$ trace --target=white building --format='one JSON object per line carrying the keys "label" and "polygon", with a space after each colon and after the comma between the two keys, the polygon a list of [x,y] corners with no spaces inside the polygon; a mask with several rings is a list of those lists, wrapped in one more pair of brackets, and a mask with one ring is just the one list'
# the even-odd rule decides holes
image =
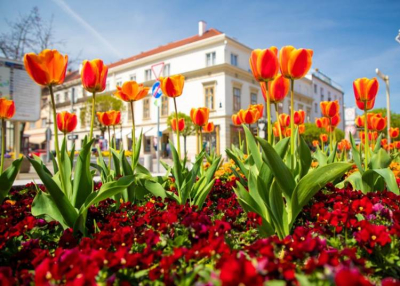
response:
{"label": "white building", "polygon": [[[183,94],[177,98],[178,111],[189,114],[192,107],[210,107],[210,120],[216,125],[215,132],[211,134],[211,141],[217,152],[223,154],[225,149],[238,142],[237,127],[233,126],[231,119],[232,114],[253,104],[264,102],[258,82],[254,80],[249,65],[249,59],[252,49],[221,32],[215,29],[206,30],[206,25],[202,20],[199,24],[199,31],[197,35],[153,49],[108,65],[109,70],[105,94],[112,94],[117,85],[122,85],[123,81],[134,80],[147,86],[151,87],[155,81],[151,68],[155,64],[163,62],[164,66],[163,76],[181,74],[185,75],[185,84]],[[317,71],[300,80],[295,81],[295,110],[302,109],[307,112],[307,122],[314,122],[315,117],[320,117],[319,100],[338,100],[343,104],[343,91],[328,78]],[[142,152],[155,154],[157,108],[154,104],[154,98],[149,94],[146,98],[135,103],[135,120],[138,134],[142,129],[144,134]],[[71,110],[71,97],[75,98],[73,108],[78,116],[87,100],[91,95],[82,88],[78,71],[74,71],[68,74],[63,85],[57,87],[55,92],[57,111]],[[166,119],[174,111],[173,100],[163,95],[161,99],[160,117],[161,145],[162,155],[165,155],[165,146],[169,139],[175,142],[176,138],[167,128]],[[122,126],[118,130],[116,136],[122,140],[124,148],[130,148],[131,117],[127,103],[126,108],[122,115]],[[81,141],[89,131],[89,123],[79,122],[75,134],[77,135],[76,148],[81,149]],[[196,136],[191,136],[187,142],[187,150],[190,158],[196,153]],[[279,111],[289,113],[290,98],[289,95],[279,107]],[[33,123],[33,127],[25,132],[32,135],[38,133],[35,128],[43,125]],[[40,138],[36,136],[35,143],[45,143],[44,131],[42,128]],[[42,119],[48,119],[48,110],[43,110]],[[100,130],[95,130],[94,135],[100,135]],[[276,114],[272,106],[273,121]],[[205,140],[209,140],[207,133]],[[40,148],[45,146],[34,146]]]}

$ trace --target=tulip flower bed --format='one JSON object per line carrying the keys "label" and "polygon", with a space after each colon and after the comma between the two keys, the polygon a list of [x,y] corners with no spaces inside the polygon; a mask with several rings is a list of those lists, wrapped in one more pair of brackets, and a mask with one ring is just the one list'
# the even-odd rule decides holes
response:
{"label": "tulip flower bed", "polygon": [[8,200],[4,201],[0,209],[0,280],[2,285],[27,284],[46,285],[52,284],[87,285],[101,283],[109,285],[148,284],[157,283],[191,285],[198,282],[202,285],[261,285],[266,281],[282,281],[282,285],[310,285],[318,285],[399,285],[399,281],[390,277],[400,277],[400,197],[391,192],[372,192],[365,195],[349,188],[340,190],[328,185],[315,196],[303,210],[297,221],[292,235],[280,240],[275,236],[261,238],[258,229],[262,219],[254,213],[246,214],[239,205],[232,187],[236,185],[236,180],[222,178],[217,180],[202,210],[168,200],[164,201],[153,197],[136,204],[126,203],[117,206],[115,201],[109,198],[90,208],[88,215],[90,233],[88,237],[73,236],[71,229],[63,230],[59,223],[33,217],[30,210],[36,191],[32,183],[21,189],[13,189]]}

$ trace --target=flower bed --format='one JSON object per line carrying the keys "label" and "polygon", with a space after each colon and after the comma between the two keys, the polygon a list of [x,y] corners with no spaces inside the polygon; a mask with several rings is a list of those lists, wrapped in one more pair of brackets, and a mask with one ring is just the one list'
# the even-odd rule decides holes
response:
{"label": "flower bed", "polygon": [[116,201],[108,199],[90,208],[88,216],[90,235],[84,238],[74,236],[71,229],[64,231],[56,221],[48,223],[31,215],[30,209],[35,193],[35,187],[32,183],[24,188],[11,190],[10,198],[0,206],[0,279],[2,285],[25,284],[47,285],[52,284],[91,285],[96,283],[124,285],[141,283],[145,285],[159,281],[167,285],[180,284],[191,285],[197,282],[204,285],[262,285],[264,281],[279,280],[290,285],[312,283],[346,285],[398,285],[399,281],[391,278],[400,276],[399,240],[400,232],[400,197],[390,192],[371,192],[366,195],[350,189],[335,189],[331,184],[319,192],[303,210],[299,217],[292,235],[280,240],[275,236],[262,239],[257,228],[262,219],[254,213],[246,214],[239,205],[236,196],[232,190],[235,180],[217,180],[201,211],[187,205],[179,205],[173,201],[151,198],[137,205],[123,203],[118,206]]}

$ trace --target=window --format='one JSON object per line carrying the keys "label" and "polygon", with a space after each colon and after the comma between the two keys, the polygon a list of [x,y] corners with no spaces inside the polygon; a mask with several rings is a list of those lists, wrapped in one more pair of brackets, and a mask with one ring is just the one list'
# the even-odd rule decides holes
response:
{"label": "window", "polygon": [[236,66],[238,66],[238,55],[232,54],[231,52],[231,65]]}
{"label": "window", "polygon": [[150,119],[150,98],[148,97],[146,98],[144,98],[143,103],[143,119]]}
{"label": "window", "polygon": [[130,81],[136,81],[136,74],[132,74],[131,76],[130,74]]}
{"label": "window", "polygon": [[314,84],[314,93],[317,94],[317,86],[318,85]]}
{"label": "window", "polygon": [[331,101],[331,94],[328,90],[328,101]]}
{"label": "window", "polygon": [[324,101],[324,90],[321,86],[320,91],[321,101]]}
{"label": "window", "polygon": [[151,143],[152,141],[150,136],[145,136],[144,139],[144,152],[146,153],[150,153],[151,151]]}
{"label": "window", "polygon": [[307,107],[306,114],[307,122],[310,122],[311,108],[309,107]]}
{"label": "window", "polygon": [[316,102],[314,105],[314,112],[317,113],[318,113],[318,105]]}
{"label": "window", "polygon": [[204,86],[205,103],[205,107],[209,108],[210,110],[214,110],[215,108],[214,102],[215,100],[214,91],[214,86],[206,86],[205,88]]}
{"label": "window", "polygon": [[161,99],[162,103],[161,101],[161,116],[168,116],[169,110],[169,106],[168,97],[166,96],[162,96]]}
{"label": "window", "polygon": [[46,127],[47,123],[47,118],[42,118],[41,121],[41,127],[44,128]]}
{"label": "window", "polygon": [[69,96],[68,91],[66,92],[64,92],[64,102],[67,102],[69,100]]}
{"label": "window", "polygon": [[48,99],[46,98],[42,98],[42,105],[43,107],[47,105],[48,101]]}
{"label": "window", "polygon": [[298,110],[304,110],[304,105],[302,104],[298,104]]}
{"label": "window", "polygon": [[241,90],[238,88],[234,87],[233,90],[233,110],[236,112],[240,110],[241,106]]}
{"label": "window", "polygon": [[151,69],[147,69],[146,71],[145,69],[145,81],[148,81],[152,79],[152,71]]}
{"label": "window", "polygon": [[120,78],[116,80],[116,86],[122,86],[122,82],[121,78]]}
{"label": "window", "polygon": [[165,66],[164,64],[163,73],[163,77],[167,77],[170,76],[170,64],[166,64]]}
{"label": "window", "polygon": [[212,53],[207,53],[206,56],[206,66],[210,66],[215,65],[216,59],[216,52],[210,52]]}
{"label": "window", "polygon": [[257,94],[255,93],[251,93],[250,96],[250,104],[255,105],[253,104],[257,104]]}
{"label": "window", "polygon": [[60,93],[56,94],[56,103],[59,103],[60,101],[60,94],[58,94]]}

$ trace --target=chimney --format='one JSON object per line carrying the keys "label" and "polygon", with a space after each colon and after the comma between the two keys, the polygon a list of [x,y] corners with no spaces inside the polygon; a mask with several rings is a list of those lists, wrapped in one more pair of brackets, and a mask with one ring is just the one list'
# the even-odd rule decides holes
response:
{"label": "chimney", "polygon": [[199,20],[198,27],[198,35],[201,36],[206,32],[206,22],[201,20],[200,22]]}

